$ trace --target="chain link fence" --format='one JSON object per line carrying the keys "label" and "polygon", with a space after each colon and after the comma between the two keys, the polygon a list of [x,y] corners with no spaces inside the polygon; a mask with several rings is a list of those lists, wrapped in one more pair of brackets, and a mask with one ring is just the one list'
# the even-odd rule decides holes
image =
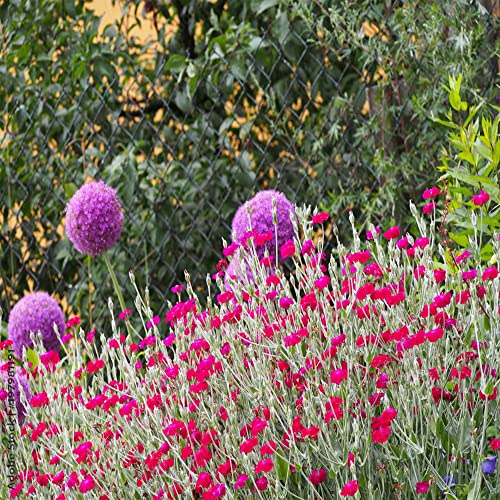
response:
{"label": "chain link fence", "polygon": [[[85,2],[39,3],[1,6],[2,34],[0,157],[1,240],[0,263],[1,306],[5,320],[12,305],[27,291],[46,290],[59,298],[67,315],[78,313],[91,324],[108,315],[106,304],[113,291],[103,262],[77,254],[64,234],[64,206],[77,188],[90,178],[102,179],[117,190],[125,211],[125,227],[121,241],[109,252],[130,306],[134,302],[127,272],[134,271],[140,287],[149,287],[154,313],[162,313],[172,285],[184,281],[184,269],[189,270],[194,288],[201,290],[221,256],[222,238],[229,240],[232,217],[239,205],[263,188],[282,190],[294,203],[316,205],[332,213],[346,241],[349,237],[348,211],[354,210],[360,228],[368,223],[408,225],[408,199],[417,199],[423,188],[434,182],[444,135],[428,117],[448,109],[441,85],[450,73],[461,73],[478,100],[494,96],[498,65],[497,52],[498,2],[450,2],[345,2],[341,8],[338,2],[223,2],[212,2],[126,2],[128,13],[114,25],[102,26]],[[147,43],[133,37],[130,25],[146,21],[154,26],[155,39]]]}

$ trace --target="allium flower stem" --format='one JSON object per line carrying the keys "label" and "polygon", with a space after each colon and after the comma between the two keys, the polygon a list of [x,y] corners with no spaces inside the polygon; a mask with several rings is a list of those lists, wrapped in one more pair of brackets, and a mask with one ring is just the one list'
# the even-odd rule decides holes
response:
{"label": "allium flower stem", "polygon": [[[126,309],[125,302],[115,273],[113,269],[112,265],[107,254],[104,252],[103,257],[105,262],[112,280],[114,288],[118,298],[122,312]],[[125,318],[125,322],[130,339],[134,339],[133,330],[128,319],[129,318]]]}
{"label": "allium flower stem", "polygon": [[92,289],[91,268],[91,261],[92,257],[91,255],[87,255],[88,273],[88,279],[89,301],[89,321],[90,329],[91,331],[93,327],[92,310]]}

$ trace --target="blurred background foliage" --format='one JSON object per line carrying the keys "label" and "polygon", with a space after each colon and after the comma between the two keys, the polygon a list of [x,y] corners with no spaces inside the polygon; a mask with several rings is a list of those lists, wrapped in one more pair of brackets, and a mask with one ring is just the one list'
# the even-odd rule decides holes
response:
{"label": "blurred background foliage", "polygon": [[[349,237],[348,211],[353,210],[361,229],[369,222],[385,227],[397,223],[409,229],[408,202],[419,198],[422,190],[436,182],[440,146],[445,141],[443,131],[427,117],[447,110],[447,95],[441,84],[454,74],[463,74],[463,87],[470,89],[476,102],[493,99],[498,68],[498,1],[238,0],[140,0],[116,2],[122,13],[114,22],[105,24],[86,0],[10,0],[0,6],[1,61],[0,66],[0,191],[1,207],[0,290],[4,321],[16,300],[29,290],[42,289],[59,297],[67,314],[81,314],[86,326],[107,316],[106,299],[114,294],[103,261],[78,255],[64,235],[64,208],[70,196],[89,178],[101,179],[117,189],[127,216],[123,236],[110,255],[131,307],[133,300],[127,272],[133,270],[141,287],[149,286],[154,313],[162,312],[173,284],[184,281],[184,269],[189,270],[195,288],[205,287],[205,274],[215,272],[224,239],[229,240],[231,219],[239,205],[263,188],[281,189],[293,202],[316,205],[332,214],[347,244]],[[147,24],[149,37],[137,36]]]}

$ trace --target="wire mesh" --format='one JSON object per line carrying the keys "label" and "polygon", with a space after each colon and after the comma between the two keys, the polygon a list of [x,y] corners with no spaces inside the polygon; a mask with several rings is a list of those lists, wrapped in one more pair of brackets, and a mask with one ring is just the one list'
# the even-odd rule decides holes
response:
{"label": "wire mesh", "polygon": [[[205,30],[202,41],[190,37],[182,17],[177,15],[179,47],[175,55],[166,50],[140,56],[141,65],[123,62],[134,54],[130,44],[128,57],[117,41],[113,47],[123,55],[96,51],[89,65],[73,62],[67,78],[55,77],[55,63],[48,69],[38,63],[23,89],[5,86],[2,97],[3,109],[0,164],[1,234],[0,271],[1,302],[5,321],[12,306],[26,291],[45,290],[59,297],[66,314],[82,314],[92,323],[108,315],[105,305],[113,292],[102,261],[77,254],[64,235],[64,208],[70,196],[88,178],[101,178],[118,190],[125,214],[124,236],[110,254],[130,306],[134,301],[127,274],[133,270],[141,287],[149,287],[154,313],[163,312],[172,285],[184,281],[184,270],[189,270],[195,290],[205,288],[205,275],[213,273],[221,255],[222,239],[231,240],[231,219],[239,205],[260,189],[273,188],[284,192],[295,203],[317,205],[331,212],[339,227],[349,229],[348,212],[354,210],[360,223],[384,224],[389,219],[405,224],[408,197],[417,194],[426,181],[436,177],[427,169],[414,172],[413,184],[405,182],[411,175],[411,159],[422,146],[419,136],[436,137],[415,129],[417,110],[412,89],[418,85],[436,88],[435,61],[424,51],[405,64],[413,68],[411,75],[384,77],[390,68],[381,66],[378,52],[367,58],[367,50],[391,50],[376,38],[396,40],[401,33],[401,2],[394,2],[389,9],[368,8],[359,23],[365,45],[356,49],[355,39],[333,43],[322,32],[288,9],[260,14],[251,28],[210,38]],[[496,2],[483,2],[482,22],[483,38],[475,51],[486,54],[474,81],[484,96],[490,92],[498,69],[494,54],[497,29]],[[332,20],[332,12],[317,0],[310,15]],[[426,159],[437,155],[438,143],[427,142]],[[421,27],[425,27],[432,13],[417,9]],[[148,12],[160,13],[160,2],[145,2]],[[443,51],[454,35],[452,30],[444,36]],[[35,46],[26,55],[26,61],[35,60]],[[216,2],[221,16],[226,2]],[[393,173],[396,164],[402,173]],[[412,36],[426,37],[422,31]],[[340,23],[339,32],[348,29]]]}

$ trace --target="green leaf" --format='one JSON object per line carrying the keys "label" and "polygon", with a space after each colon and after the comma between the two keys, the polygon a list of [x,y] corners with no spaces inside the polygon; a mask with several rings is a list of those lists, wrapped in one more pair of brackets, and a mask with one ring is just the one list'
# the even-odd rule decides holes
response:
{"label": "green leaf", "polygon": [[453,129],[460,130],[460,126],[450,121],[448,121],[434,117],[431,116],[431,121],[433,122]]}
{"label": "green leaf", "polygon": [[476,164],[473,156],[471,152],[469,151],[462,151],[458,156],[459,159],[464,160],[471,164],[471,165],[475,165]]}
{"label": "green leaf", "polygon": [[475,187],[483,187],[488,186],[491,188],[487,190],[490,195],[497,197],[499,193],[499,189],[493,180],[487,177],[474,175],[468,173],[462,170],[453,170],[449,170],[442,178],[452,177],[460,181]]}
{"label": "green leaf", "polygon": [[290,31],[290,26],[286,12],[282,12],[278,14],[278,15],[274,23],[273,30],[277,35],[280,42],[282,44],[284,43]]}
{"label": "green leaf", "polygon": [[493,395],[494,391],[494,386],[493,381],[490,380],[483,390],[483,392],[486,396],[490,396]]}
{"label": "green leaf", "polygon": [[75,0],[64,0],[64,6],[65,10],[70,17],[74,18],[76,15],[76,11]]}
{"label": "green leaf", "polygon": [[72,197],[74,193],[78,190],[78,186],[74,183],[72,182],[68,182],[70,183],[65,183],[63,186],[65,194],[68,199]]}
{"label": "green leaf", "polygon": [[463,233],[459,233],[449,232],[448,235],[450,238],[462,247],[467,247],[469,244],[468,236],[467,235]]}
{"label": "green leaf", "polygon": [[30,348],[28,348],[27,351],[27,360],[32,363],[32,368],[33,368],[39,365],[39,360],[38,356],[34,350]]}
{"label": "green leaf", "polygon": [[457,441],[453,435],[449,433],[441,417],[438,417],[438,419],[436,422],[436,434],[439,438],[443,447],[447,453],[451,453],[459,447]]}
{"label": "green leaf", "polygon": [[254,0],[252,2],[252,10],[256,13],[254,14],[259,15],[278,4],[278,0],[265,0],[261,1],[257,0],[258,1]]}
{"label": "green leaf", "polygon": [[493,152],[492,159],[493,167],[495,168],[498,164],[500,161],[500,139],[495,145]]}
{"label": "green leaf", "polygon": [[451,106],[457,111],[458,111],[462,110],[462,101],[461,101],[459,93],[455,91],[451,91],[449,97],[449,101]]}
{"label": "green leaf", "polygon": [[165,65],[165,70],[170,71],[175,74],[179,73],[186,67],[187,63],[186,57],[182,55],[178,54],[172,54],[168,59]]}
{"label": "green leaf", "polygon": [[283,481],[287,479],[290,473],[290,469],[289,464],[280,454],[276,454],[276,464],[278,476],[279,481]]}

